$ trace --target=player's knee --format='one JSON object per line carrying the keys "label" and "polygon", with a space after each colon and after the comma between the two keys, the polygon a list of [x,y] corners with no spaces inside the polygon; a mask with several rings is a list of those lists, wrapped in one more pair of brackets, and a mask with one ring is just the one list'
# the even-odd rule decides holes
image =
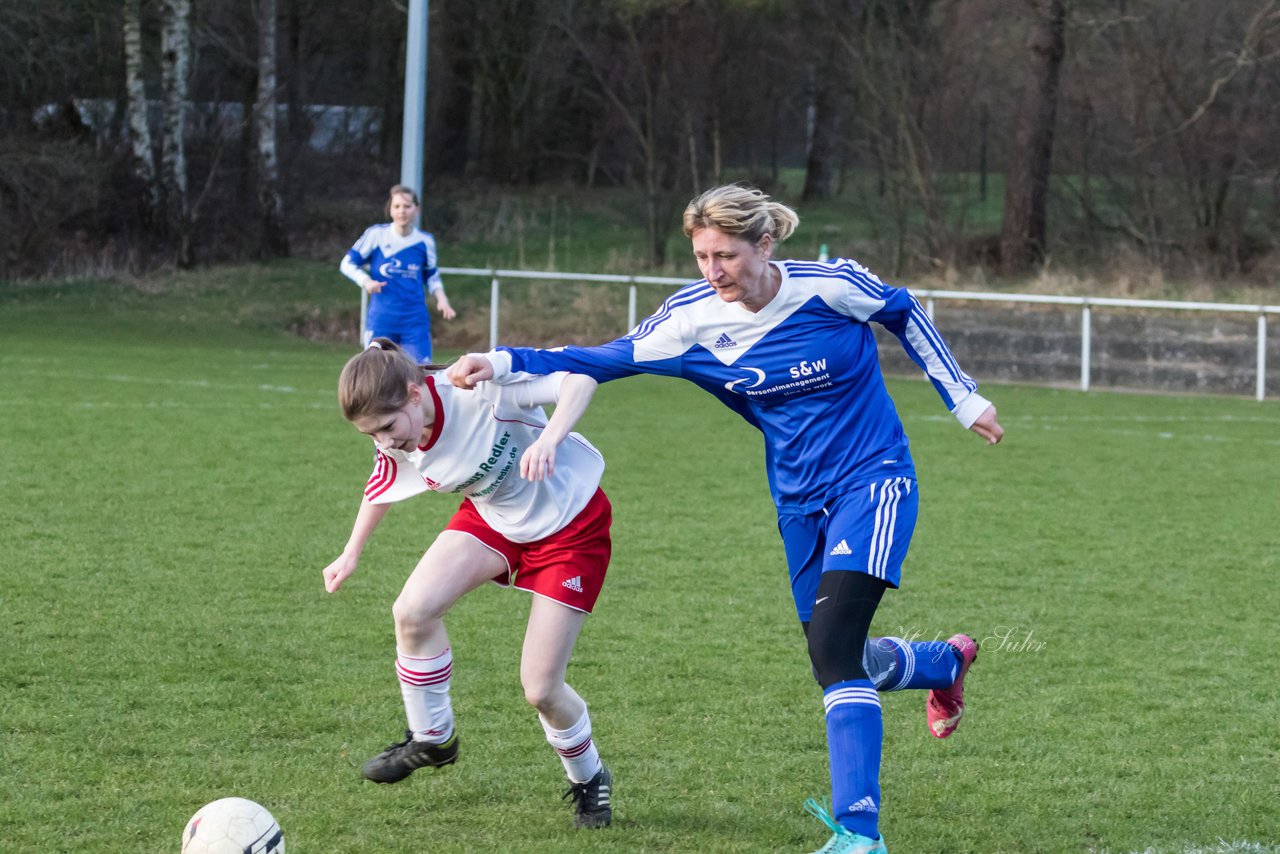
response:
{"label": "player's knee", "polygon": [[556,706],[564,685],[564,681],[540,675],[522,675],[522,685],[526,701],[540,712],[545,713],[553,710]]}
{"label": "player's knee", "polygon": [[399,597],[391,608],[397,636],[406,639],[418,639],[429,634],[439,622],[443,615],[429,603],[409,601]]}
{"label": "player's knee", "polygon": [[836,683],[867,678],[862,656],[863,642],[857,638],[848,625],[840,625],[838,621],[815,620],[811,625],[808,635],[808,650],[814,676],[824,689]]}

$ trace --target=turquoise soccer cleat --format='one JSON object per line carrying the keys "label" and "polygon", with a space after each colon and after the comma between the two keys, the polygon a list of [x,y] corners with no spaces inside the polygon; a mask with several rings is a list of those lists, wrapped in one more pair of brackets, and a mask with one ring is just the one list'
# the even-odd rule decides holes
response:
{"label": "turquoise soccer cleat", "polygon": [[873,839],[851,831],[838,824],[831,815],[825,803],[809,798],[804,803],[805,810],[821,821],[833,831],[833,835],[823,847],[812,854],[888,854],[883,837]]}

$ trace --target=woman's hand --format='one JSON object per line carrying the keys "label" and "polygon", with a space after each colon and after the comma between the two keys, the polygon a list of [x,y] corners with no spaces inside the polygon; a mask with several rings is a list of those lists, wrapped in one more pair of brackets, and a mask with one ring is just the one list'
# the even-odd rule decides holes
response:
{"label": "woman's hand", "polygon": [[520,459],[520,475],[531,482],[549,478],[554,474],[554,463],[557,447],[569,434],[588,406],[597,387],[597,381],[586,375],[571,373],[563,376],[554,412],[536,441],[527,448]]}
{"label": "woman's hand", "polygon": [[458,314],[452,307],[447,297],[443,291],[437,292],[436,301],[437,308],[445,320],[453,320]]}
{"label": "woman's hand", "polygon": [[342,584],[356,569],[358,562],[358,556],[344,552],[339,558],[334,561],[323,570],[323,574],[326,591],[330,593],[336,592]]}
{"label": "woman's hand", "polygon": [[473,388],[478,382],[492,379],[494,372],[493,368],[488,359],[481,355],[475,354],[469,354],[461,357],[445,371],[446,376],[454,386],[466,389]]}
{"label": "woman's hand", "polygon": [[520,460],[520,473],[523,478],[530,481],[537,481],[551,477],[554,473],[554,462],[558,443],[550,440],[542,436],[526,449]]}
{"label": "woman's hand", "polygon": [[969,428],[979,435],[990,445],[998,444],[1003,437],[1004,429],[998,422],[996,409],[994,405],[987,408]]}

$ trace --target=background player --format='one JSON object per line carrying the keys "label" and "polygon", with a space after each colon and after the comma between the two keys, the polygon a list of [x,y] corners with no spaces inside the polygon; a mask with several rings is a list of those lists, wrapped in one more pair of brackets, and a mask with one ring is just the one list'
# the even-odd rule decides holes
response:
{"label": "background player", "polygon": [[429,315],[426,305],[426,291],[434,295],[437,308],[447,321],[457,316],[448,300],[438,271],[436,244],[432,235],[413,226],[420,207],[416,193],[408,187],[397,185],[390,189],[386,211],[392,222],[369,226],[340,262],[340,271],[371,295],[361,346],[367,346],[374,337],[385,337],[401,345],[416,362],[423,364],[432,361],[432,346]]}
{"label": "background player", "polygon": [[[363,776],[380,783],[398,782],[420,767],[454,764],[459,748],[450,696],[452,652],[442,617],[461,596],[490,580],[533,592],[519,673],[526,698],[538,711],[548,741],[558,752],[570,781],[577,827],[607,827],[612,818],[611,773],[601,762],[585,702],[565,681],[566,666],[580,631],[599,594],[609,562],[611,507],[599,483],[605,464],[598,451],[572,428],[592,398],[596,383],[587,376],[560,374],[506,387],[483,384],[478,393],[460,392],[414,362],[389,339],[377,339],[345,365],[339,380],[339,400],[344,416],[376,443],[376,461],[349,540],[341,556],[322,571],[327,591],[335,593],[355,570],[364,545],[393,502],[428,491],[464,494],[462,505],[413,570],[393,607],[397,650],[396,668],[408,720],[406,737],[363,765]],[[559,401],[549,421],[540,406]]]}
{"label": "background player", "polygon": [[[795,212],[755,189],[731,185],[711,189],[693,200],[684,212],[684,227],[704,279],[677,292],[627,336],[604,345],[546,350],[502,348],[485,356],[466,356],[448,371],[453,383],[465,387],[484,378],[516,379],[563,370],[582,372],[602,381],[643,373],[683,377],[712,394],[765,434],[767,471],[788,563],[797,613],[806,629],[810,659],[823,691],[835,817],[809,802],[834,833],[820,851],[830,854],[877,854],[886,850],[878,829],[882,723],[879,697],[863,663],[870,624],[884,590],[897,585],[916,519],[919,499],[914,466],[900,419],[884,385],[870,320],[893,332],[961,423],[993,445],[1004,435],[993,408],[958,365],[920,304],[904,289],[889,287],[856,262],[772,261],[773,246],[791,235],[799,222]],[[945,737],[959,720],[963,676],[978,651],[971,638],[956,634],[941,655],[914,655],[916,669],[900,687],[931,687],[926,707],[932,733]]]}

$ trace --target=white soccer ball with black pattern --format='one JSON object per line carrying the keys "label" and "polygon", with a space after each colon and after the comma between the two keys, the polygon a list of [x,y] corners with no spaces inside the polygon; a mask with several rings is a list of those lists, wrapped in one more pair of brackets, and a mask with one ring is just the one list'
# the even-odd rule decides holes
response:
{"label": "white soccer ball with black pattern", "polygon": [[237,797],[228,797],[211,802],[197,811],[187,823],[182,836],[182,854],[285,854],[285,844],[281,828],[269,811],[253,801]]}

